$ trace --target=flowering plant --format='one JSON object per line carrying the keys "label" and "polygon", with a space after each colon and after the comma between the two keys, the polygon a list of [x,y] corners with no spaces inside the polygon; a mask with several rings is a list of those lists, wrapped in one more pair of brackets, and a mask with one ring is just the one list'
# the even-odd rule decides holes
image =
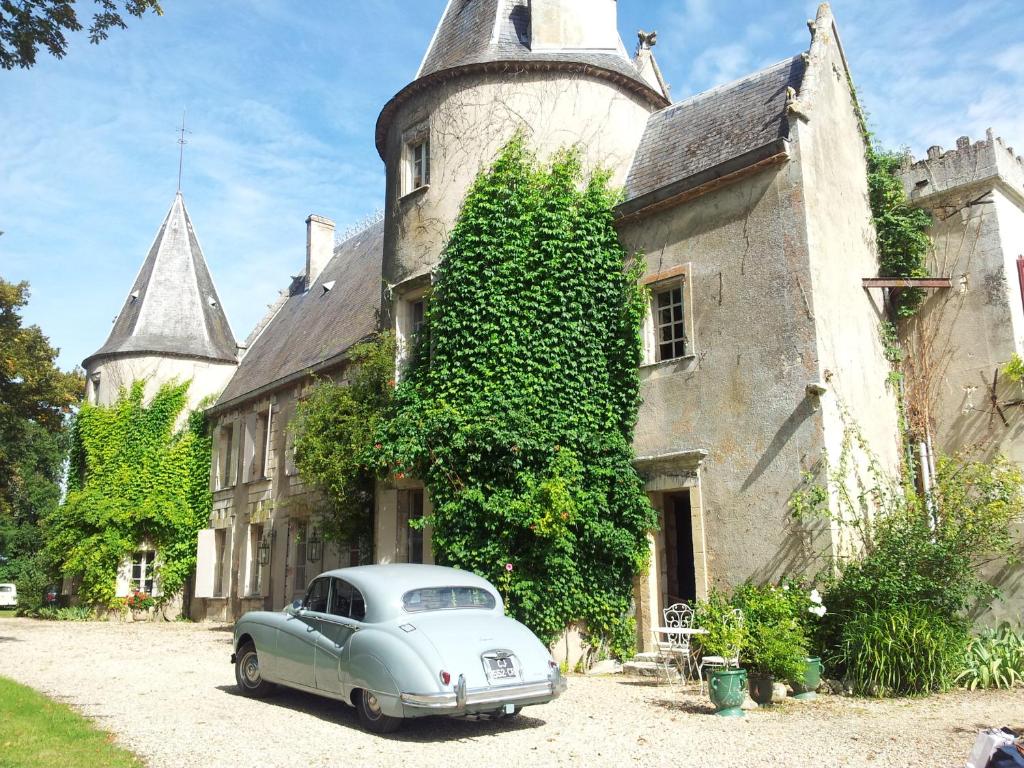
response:
{"label": "flowering plant", "polygon": [[156,600],[149,594],[139,590],[135,590],[125,598],[124,602],[126,607],[133,610],[147,610],[156,606]]}

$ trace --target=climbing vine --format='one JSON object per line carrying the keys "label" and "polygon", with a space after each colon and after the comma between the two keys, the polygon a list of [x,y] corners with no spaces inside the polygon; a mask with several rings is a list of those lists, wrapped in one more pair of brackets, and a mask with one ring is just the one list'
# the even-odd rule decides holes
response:
{"label": "climbing vine", "polygon": [[47,558],[58,565],[62,575],[80,581],[79,595],[86,604],[109,606],[115,603],[116,575],[124,560],[131,557],[141,544],[148,543],[157,552],[156,573],[164,601],[178,593],[195,567],[198,531],[207,525],[211,504],[210,484],[211,442],[202,410],[189,414],[182,429],[176,428],[187,406],[188,383],[163,385],[147,405],[144,401],[144,382],[136,382],[110,407],[83,404],[73,426],[67,499],[44,520]]}
{"label": "climbing vine", "polygon": [[624,270],[625,255],[614,229],[612,207],[618,201],[603,172],[584,180],[578,154],[564,151],[543,167],[517,136],[472,186],[442,259],[412,360],[396,393],[396,416],[381,433],[379,456],[385,470],[424,478],[431,495],[434,554],[439,563],[473,570],[502,585],[510,612],[550,643],[573,621],[585,621],[593,643],[607,640],[614,655],[629,653],[636,625],[629,615],[633,579],[647,564],[647,534],[657,523],[633,464],[632,435],[639,408],[640,327],[646,304],[635,270]]}
{"label": "climbing vine", "polygon": [[[911,205],[900,175],[907,152],[885,150],[876,144],[851,79],[849,83],[862,135],[865,141],[869,196],[879,251],[880,277],[891,278],[922,278],[928,276],[926,259],[932,243],[928,231],[933,221],[927,212]],[[897,317],[911,317],[918,311],[926,293],[921,289],[902,289],[893,297],[894,309]]]}
{"label": "climbing vine", "polygon": [[395,360],[394,337],[383,333],[376,340],[355,346],[349,353],[348,383],[322,380],[298,406],[297,417],[292,426],[295,436],[295,461],[300,473],[321,488],[326,502],[319,514],[321,528],[326,539],[344,544],[356,543],[367,552],[370,548],[376,472],[372,464],[374,436],[382,420],[389,417],[394,386]]}

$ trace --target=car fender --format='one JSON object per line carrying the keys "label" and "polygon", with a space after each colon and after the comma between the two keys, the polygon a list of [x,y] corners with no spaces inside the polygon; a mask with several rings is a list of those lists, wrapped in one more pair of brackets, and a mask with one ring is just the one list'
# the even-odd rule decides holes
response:
{"label": "car fender", "polygon": [[235,625],[233,646],[236,653],[246,637],[250,638],[256,647],[260,662],[261,673],[265,680],[272,682],[277,682],[277,625],[280,621],[279,614],[260,612],[253,612],[243,616]]}
{"label": "car fender", "polygon": [[358,703],[353,699],[353,693],[356,689],[371,691],[377,698],[384,714],[394,717],[403,717],[400,687],[385,662],[373,654],[364,652],[351,657],[350,668],[352,672],[350,679],[351,686],[347,692],[349,699],[354,706]]}

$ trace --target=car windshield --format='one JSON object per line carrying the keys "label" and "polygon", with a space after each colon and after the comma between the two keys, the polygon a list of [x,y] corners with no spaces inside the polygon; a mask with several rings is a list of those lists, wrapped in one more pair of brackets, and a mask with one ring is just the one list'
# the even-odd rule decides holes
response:
{"label": "car windshield", "polygon": [[403,606],[405,611],[411,613],[459,609],[479,609],[490,610],[495,608],[496,601],[493,595],[486,590],[475,587],[454,587],[445,587],[424,588],[410,591],[403,595]]}
{"label": "car windshield", "polygon": [[6,585],[0,585],[0,592],[9,592],[13,591],[13,587]]}

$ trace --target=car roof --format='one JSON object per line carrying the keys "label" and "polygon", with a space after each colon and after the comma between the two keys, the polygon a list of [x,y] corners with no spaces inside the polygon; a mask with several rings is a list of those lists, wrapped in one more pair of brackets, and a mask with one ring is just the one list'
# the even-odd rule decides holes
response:
{"label": "car roof", "polygon": [[369,620],[382,620],[399,612],[401,607],[401,597],[411,590],[435,587],[475,587],[487,590],[498,598],[500,606],[500,596],[494,586],[485,579],[469,571],[439,566],[414,564],[383,564],[343,568],[325,572],[319,575],[341,578],[355,586],[365,597]]}

